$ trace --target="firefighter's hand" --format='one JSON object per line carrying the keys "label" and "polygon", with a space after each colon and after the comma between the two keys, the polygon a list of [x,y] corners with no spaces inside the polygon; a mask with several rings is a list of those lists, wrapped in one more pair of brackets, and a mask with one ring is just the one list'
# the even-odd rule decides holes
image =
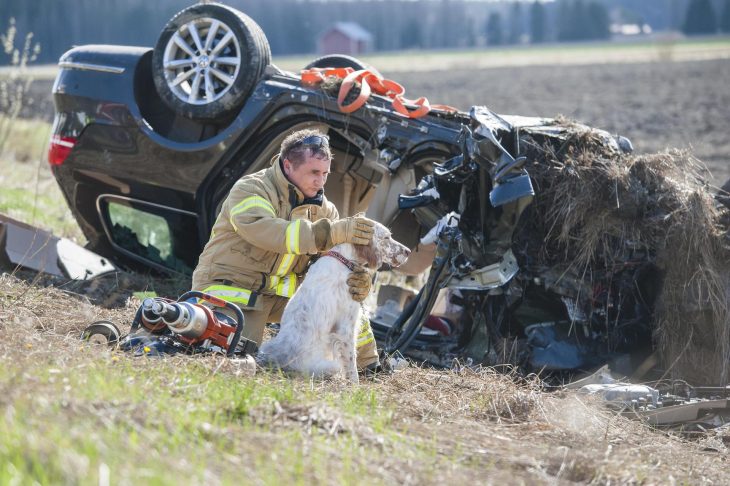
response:
{"label": "firefighter's hand", "polygon": [[374,232],[375,222],[367,218],[360,216],[355,216],[338,220],[331,223],[330,230],[330,236],[329,240],[333,246],[342,243],[349,243],[361,245],[368,245],[372,239]]}
{"label": "firefighter's hand", "polygon": [[361,267],[356,267],[351,273],[347,280],[348,288],[350,294],[353,300],[357,302],[361,302],[366,299],[370,291],[371,285],[371,276],[366,270]]}

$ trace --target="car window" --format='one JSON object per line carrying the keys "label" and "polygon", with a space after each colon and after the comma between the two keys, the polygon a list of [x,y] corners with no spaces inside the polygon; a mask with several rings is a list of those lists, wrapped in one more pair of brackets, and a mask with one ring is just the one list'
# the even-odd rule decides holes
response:
{"label": "car window", "polygon": [[196,219],[192,216],[157,207],[148,207],[143,204],[126,201],[105,200],[106,220],[110,237],[113,243],[138,259],[156,264],[183,273],[190,274],[196,262],[195,251],[190,243],[191,238],[186,238],[185,234],[194,235],[196,230]]}

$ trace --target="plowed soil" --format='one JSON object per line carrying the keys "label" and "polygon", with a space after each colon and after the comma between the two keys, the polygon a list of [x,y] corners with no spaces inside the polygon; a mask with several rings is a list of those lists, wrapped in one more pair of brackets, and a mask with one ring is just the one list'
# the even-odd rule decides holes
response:
{"label": "plowed soil", "polygon": [[519,115],[552,117],[561,114],[586,124],[628,137],[638,153],[649,153],[671,148],[691,148],[694,154],[710,168],[716,185],[722,185],[730,175],[730,60],[679,62],[663,62],[569,66],[528,66],[465,70],[383,74],[398,81],[406,87],[406,97],[426,96],[433,103],[448,104],[467,111],[471,105],[485,105],[499,113]]}

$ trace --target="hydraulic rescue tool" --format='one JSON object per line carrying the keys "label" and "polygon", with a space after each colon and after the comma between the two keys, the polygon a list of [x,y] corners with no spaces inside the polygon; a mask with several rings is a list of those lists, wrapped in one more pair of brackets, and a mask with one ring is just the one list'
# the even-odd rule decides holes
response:
{"label": "hydraulic rescue tool", "polygon": [[[155,354],[173,354],[179,352],[193,354],[207,352],[220,352],[229,356],[251,354],[256,351],[256,343],[240,336],[244,325],[244,317],[239,307],[214,296],[196,291],[191,291],[182,295],[177,301],[160,297],[146,298],[136,312],[129,334],[122,338],[118,328],[108,321],[97,321],[86,328],[82,334],[82,339],[92,342],[111,344],[125,350],[134,350],[148,355],[153,349]],[[226,308],[236,315],[236,321],[218,310],[214,308]]]}

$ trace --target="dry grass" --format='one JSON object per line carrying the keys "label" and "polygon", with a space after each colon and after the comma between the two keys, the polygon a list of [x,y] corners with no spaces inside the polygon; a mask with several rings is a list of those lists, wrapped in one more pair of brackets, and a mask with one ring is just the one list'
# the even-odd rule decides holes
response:
{"label": "dry grass", "polygon": [[265,372],[243,378],[221,356],[148,359],[82,345],[76,337],[87,323],[101,318],[128,325],[138,302],[133,299],[115,310],[95,306],[82,297],[53,288],[36,288],[5,274],[0,277],[0,408],[0,430],[4,438],[0,447],[0,482],[95,483],[107,470],[115,482],[155,482],[212,483],[239,481],[267,484],[285,482],[438,484],[445,481],[496,484],[612,483],[729,482],[722,455],[657,432],[603,410],[600,405],[570,393],[542,393],[538,382],[521,380],[489,369],[441,371],[413,366],[391,376],[383,376],[354,388],[337,381],[312,381]]}
{"label": "dry grass", "polygon": [[650,263],[655,265],[662,276],[653,322],[656,343],[668,372],[698,384],[727,383],[730,369],[730,281],[730,251],[727,246],[726,209],[718,207],[706,182],[707,171],[689,152],[677,151],[638,156],[621,154],[602,143],[596,132],[559,120],[572,131],[562,145],[545,147],[546,151],[529,148],[528,159],[535,161],[527,170],[537,185],[532,215],[522,231],[533,241],[532,254],[537,255],[537,265],[560,269],[559,273],[573,277],[585,290],[588,299],[600,275],[616,275],[629,264]]}
{"label": "dry grass", "polygon": [[29,224],[54,232],[56,236],[67,237],[81,244],[86,240],[65,202],[59,186],[52,174],[46,156],[51,128],[49,123],[37,120],[9,119],[0,113],[0,131],[5,131],[9,141],[0,150],[0,213]]}

